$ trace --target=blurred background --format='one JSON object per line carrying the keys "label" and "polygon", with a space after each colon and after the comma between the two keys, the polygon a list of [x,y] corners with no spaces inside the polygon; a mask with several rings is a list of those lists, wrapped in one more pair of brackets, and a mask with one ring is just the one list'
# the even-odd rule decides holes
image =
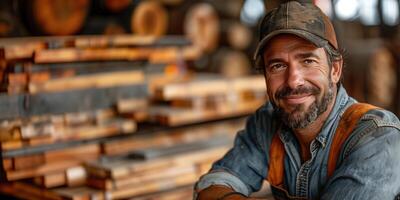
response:
{"label": "blurred background", "polygon": [[[4,197],[20,199],[171,199],[180,200],[191,199],[193,183],[210,168],[212,162],[222,156],[232,144],[233,136],[244,126],[245,118],[267,100],[263,76],[254,69],[252,58],[258,39],[257,24],[265,14],[285,0],[55,0],[1,0],[0,5],[0,102],[1,192]],[[371,103],[400,115],[400,0],[309,0],[329,16],[334,24],[345,62],[343,83],[348,93],[359,101]],[[265,196],[268,188],[255,196]]]}

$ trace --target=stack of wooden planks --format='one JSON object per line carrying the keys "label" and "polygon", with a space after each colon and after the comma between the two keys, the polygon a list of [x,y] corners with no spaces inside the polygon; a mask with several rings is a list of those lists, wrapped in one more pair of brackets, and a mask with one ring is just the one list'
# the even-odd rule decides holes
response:
{"label": "stack of wooden planks", "polygon": [[156,37],[119,35],[115,36],[92,36],[58,37],[0,40],[0,69],[1,74],[0,93],[0,147],[1,151],[0,192],[22,199],[94,199],[191,199],[193,182],[210,169],[212,163],[225,154],[231,145],[234,135],[244,124],[243,116],[249,114],[265,102],[265,86],[263,77],[255,76],[236,78],[224,78],[218,75],[198,74],[183,76],[187,60],[198,58],[200,52],[185,39],[175,36]]}
{"label": "stack of wooden planks", "polygon": [[189,40],[176,36],[166,36],[162,38],[144,36],[121,35],[117,36],[86,36],[8,39],[0,40],[1,89],[0,96],[0,122],[1,180],[20,186],[26,184],[44,189],[58,187],[84,186],[86,182],[86,170],[83,166],[84,162],[97,160],[102,154],[102,138],[134,133],[137,129],[137,121],[143,118],[143,110],[147,108],[148,90],[146,76],[154,75],[154,69],[150,73],[148,69],[155,68],[163,74],[165,66],[174,65],[175,62],[196,57],[197,51],[191,47]]}
{"label": "stack of wooden planks", "polygon": [[166,125],[174,126],[178,125],[194,123],[236,116],[245,115],[253,112],[266,101],[265,82],[263,76],[253,76],[234,78],[226,78],[214,75],[199,75],[191,80],[187,81],[188,80],[166,84],[156,88],[155,97],[156,101],[160,103],[159,107],[155,105],[150,108],[149,114],[152,119]]}
{"label": "stack of wooden planks", "polygon": [[[212,163],[223,155],[231,145],[236,131],[242,127],[244,122],[243,118],[234,119],[177,128],[168,128],[150,133],[135,135],[122,139],[113,138],[109,140],[105,140],[70,147],[68,152],[64,149],[41,152],[41,158],[32,155],[31,161],[26,160],[25,162],[41,162],[52,161],[48,166],[31,170],[35,174],[35,178],[19,179],[31,175],[11,173],[9,178],[14,178],[18,181],[2,183],[0,188],[1,192],[23,199],[95,199],[149,199],[154,198],[158,195],[182,200],[191,198],[192,194],[193,183],[203,174],[210,169]],[[85,161],[83,165],[76,165],[72,162],[70,167],[63,172],[52,173],[57,170],[57,166],[67,163],[69,161]],[[24,153],[15,151],[4,155],[20,154]],[[99,156],[99,152],[106,152],[103,156]],[[19,166],[23,165],[22,160],[14,163],[20,163]],[[114,151],[118,146],[123,148]],[[19,156],[23,158],[28,156]]]}

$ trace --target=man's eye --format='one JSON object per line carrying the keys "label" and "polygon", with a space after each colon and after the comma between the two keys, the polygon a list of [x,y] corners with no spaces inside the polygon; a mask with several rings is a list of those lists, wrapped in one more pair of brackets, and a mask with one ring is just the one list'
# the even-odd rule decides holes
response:
{"label": "man's eye", "polygon": [[277,63],[275,64],[271,64],[269,67],[269,71],[275,72],[283,70],[283,69],[287,66],[281,63]]}
{"label": "man's eye", "polygon": [[316,62],[315,60],[309,59],[305,59],[302,61],[306,64],[312,64]]}

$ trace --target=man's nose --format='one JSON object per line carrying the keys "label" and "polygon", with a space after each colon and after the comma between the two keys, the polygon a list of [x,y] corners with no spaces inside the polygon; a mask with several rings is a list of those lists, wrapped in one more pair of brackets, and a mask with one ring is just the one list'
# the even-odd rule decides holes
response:
{"label": "man's nose", "polygon": [[289,68],[287,71],[287,84],[290,88],[294,89],[304,84],[304,80],[303,73],[300,67],[293,64],[290,64]]}

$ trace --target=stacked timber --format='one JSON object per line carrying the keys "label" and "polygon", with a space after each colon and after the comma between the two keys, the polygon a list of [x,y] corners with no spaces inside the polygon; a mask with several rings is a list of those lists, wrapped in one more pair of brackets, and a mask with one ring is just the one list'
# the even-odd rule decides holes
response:
{"label": "stacked timber", "polygon": [[176,62],[183,62],[187,59],[197,57],[198,50],[191,48],[188,40],[175,36],[160,38],[144,36],[121,35],[119,36],[87,36],[10,39],[0,41],[1,61],[0,123],[1,173],[1,179],[7,183],[16,183],[17,188],[26,185],[45,190],[51,188],[84,186],[86,182],[86,170],[83,166],[83,162],[94,161],[101,157],[101,141],[105,141],[110,137],[129,135],[137,131],[137,121],[143,118],[149,93],[146,75],[158,81],[167,67],[176,66]]}
{"label": "stacked timber", "polygon": [[[45,161],[52,159],[58,163],[65,163],[75,155],[81,160],[86,160],[85,164],[71,167],[63,173],[57,173],[43,172],[45,175],[29,179],[20,179],[10,182],[2,183],[0,188],[1,192],[23,199],[65,199],[145,199],[153,199],[161,195],[179,200],[191,199],[194,182],[203,174],[210,169],[212,163],[223,155],[232,144],[232,140],[236,131],[243,126],[243,119],[235,119],[222,121],[186,127],[164,129],[151,133],[140,135],[133,135],[128,138],[105,140],[75,147],[69,154],[62,150],[52,150],[43,153]],[[95,159],[90,158],[90,152],[94,152],[96,144],[101,146],[102,151],[107,151],[106,155],[100,156]],[[49,169],[56,169],[56,165],[52,165]],[[21,152],[8,152],[7,156],[12,153],[16,154]],[[35,174],[42,171],[35,169]],[[79,156],[73,153],[79,151]],[[123,149],[117,149],[119,145]]]}
{"label": "stacked timber", "polygon": [[105,159],[92,163],[87,163],[86,165],[89,176],[88,181],[89,186],[102,190],[111,199],[120,199],[152,193],[176,188],[192,184],[198,179],[202,172],[201,167],[221,157],[227,150],[226,138],[211,138],[211,141],[190,143],[181,145],[175,145],[171,147],[151,148],[139,150],[121,158]]}
{"label": "stacked timber", "polygon": [[251,113],[259,107],[266,101],[265,90],[265,84],[263,76],[252,76],[236,78],[225,78],[220,76],[210,75],[199,75],[194,77],[188,81],[180,81],[163,85],[156,89],[154,97],[159,106],[155,105],[151,106],[149,113],[151,119],[165,125],[174,126],[195,123],[212,120],[243,115]]}
{"label": "stacked timber", "polygon": [[263,77],[225,77],[207,74],[185,74],[186,60],[197,59],[201,52],[188,41],[176,36],[155,37],[119,35],[115,36],[89,36],[34,38],[17,40],[1,40],[1,68],[0,119],[1,179],[0,192],[17,198],[26,199],[156,199],[161,195],[178,200],[190,199],[194,182],[203,174],[209,170],[213,162],[225,154],[232,142],[234,135],[244,124],[242,116],[252,112],[265,101],[265,89]]}

